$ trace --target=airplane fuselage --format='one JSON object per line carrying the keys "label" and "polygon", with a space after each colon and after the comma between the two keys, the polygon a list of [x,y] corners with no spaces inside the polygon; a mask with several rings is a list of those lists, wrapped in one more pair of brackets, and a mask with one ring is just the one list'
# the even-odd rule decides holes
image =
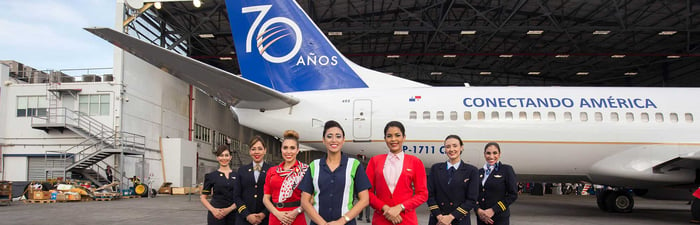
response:
{"label": "airplane fuselage", "polygon": [[698,157],[700,146],[700,128],[694,118],[700,111],[688,96],[700,96],[700,89],[684,88],[586,88],[552,87],[433,87],[428,88],[375,89],[346,89],[287,93],[303,101],[291,108],[272,110],[235,109],[241,124],[271,134],[282,134],[284,130],[293,129],[300,132],[303,144],[324,152],[322,133],[323,122],[334,119],[342,124],[346,133],[346,143],[342,151],[352,155],[359,154],[371,156],[388,152],[383,140],[383,129],[386,123],[393,120],[401,121],[406,127],[405,153],[418,155],[427,166],[447,160],[441,143],[448,134],[460,135],[464,143],[463,160],[478,167],[483,165],[483,146],[490,141],[501,143],[503,163],[512,164],[522,179],[569,180],[585,180],[612,185],[642,187],[660,184],[691,184],[695,178],[695,170],[653,171],[655,166],[678,157]]}

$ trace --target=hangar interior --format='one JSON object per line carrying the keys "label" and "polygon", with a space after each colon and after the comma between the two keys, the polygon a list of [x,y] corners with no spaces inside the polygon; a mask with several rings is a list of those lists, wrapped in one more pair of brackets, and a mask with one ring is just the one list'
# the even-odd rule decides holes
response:
{"label": "hangar interior", "polygon": [[[471,86],[626,86],[649,87],[692,87],[700,85],[700,77],[695,76],[700,64],[700,22],[697,1],[660,1],[516,0],[494,1],[443,0],[431,1],[399,0],[366,1],[350,0],[315,1],[297,1],[326,35],[346,57],[362,66],[434,86],[461,86],[468,82]],[[235,74],[240,74],[224,0],[206,0],[197,8],[189,1],[161,2],[159,9],[147,2],[142,9],[126,9],[125,14],[136,19],[125,24],[130,34]]]}

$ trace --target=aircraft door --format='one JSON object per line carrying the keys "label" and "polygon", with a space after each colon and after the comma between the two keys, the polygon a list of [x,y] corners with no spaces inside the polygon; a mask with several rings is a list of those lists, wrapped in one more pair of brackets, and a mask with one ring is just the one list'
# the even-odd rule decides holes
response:
{"label": "aircraft door", "polygon": [[371,136],[371,118],[372,104],[371,100],[365,99],[361,99],[359,100],[355,100],[353,106],[353,133],[354,139],[369,140]]}

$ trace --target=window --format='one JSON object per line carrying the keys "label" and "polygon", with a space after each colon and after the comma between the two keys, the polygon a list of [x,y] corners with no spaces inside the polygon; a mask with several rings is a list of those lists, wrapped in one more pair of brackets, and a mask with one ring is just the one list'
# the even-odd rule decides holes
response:
{"label": "window", "polygon": [[644,122],[649,122],[650,118],[649,120],[649,117],[648,113],[644,112],[645,113],[641,113],[641,120]]}
{"label": "window", "polygon": [[430,118],[430,112],[428,111],[424,111],[423,114],[423,120],[429,120]]}
{"label": "window", "polygon": [[619,122],[619,116],[617,112],[611,112],[610,117],[611,121],[617,122],[618,120]]}
{"label": "window", "polygon": [[634,120],[634,114],[630,112],[626,113],[626,117],[625,115],[627,121],[629,122],[633,122]]}
{"label": "window", "polygon": [[655,120],[658,122],[664,122],[664,118],[662,113],[656,113],[655,116]]}
{"label": "window", "polygon": [[478,120],[484,120],[485,118],[485,112],[481,111],[479,111],[477,115]]}
{"label": "window", "polygon": [[595,121],[600,122],[602,122],[603,118],[602,113],[600,112],[595,112],[594,117],[595,117]]}
{"label": "window", "polygon": [[409,115],[409,119],[412,120],[416,120],[417,118],[417,112],[415,111],[410,111]]}
{"label": "window", "polygon": [[471,120],[471,112],[469,111],[465,111],[463,115],[464,116],[464,120]]}
{"label": "window", "polygon": [[450,120],[453,120],[454,121],[458,119],[458,115],[456,111],[451,111],[450,114]]}
{"label": "window", "polygon": [[580,115],[580,119],[583,123],[584,122],[588,121],[588,116],[586,112],[581,112]]}
{"label": "window", "polygon": [[513,120],[513,113],[511,111],[507,111],[505,114],[505,119],[508,120]]}
{"label": "window", "polygon": [[79,95],[79,106],[80,112],[87,114],[91,116],[102,116],[109,115],[109,107],[110,101],[109,94],[96,94],[94,95]]}
{"label": "window", "polygon": [[221,145],[228,145],[229,143],[230,137],[220,132],[216,134],[215,142],[214,140],[215,148],[216,148]]}
{"label": "window", "polygon": [[572,121],[572,116],[571,112],[566,112],[565,111],[564,116],[565,121]]}
{"label": "window", "polygon": [[671,121],[675,123],[679,122],[678,121],[678,117],[677,113],[670,113],[670,117],[669,115]]}
{"label": "window", "polygon": [[47,115],[48,102],[45,96],[17,96],[17,108],[16,113],[17,117],[24,117],[43,116]]}
{"label": "window", "polygon": [[499,120],[499,113],[497,111],[493,111],[491,115],[491,119],[494,120]]}
{"label": "window", "polygon": [[533,120],[541,120],[541,116],[540,112],[534,112],[533,115]]}
{"label": "window", "polygon": [[195,124],[195,139],[201,141],[205,142],[210,143],[211,139],[210,137],[211,133],[211,132],[210,128],[205,127],[199,124]]}
{"label": "window", "polygon": [[555,121],[556,119],[556,114],[553,112],[548,112],[548,120],[551,121]]}
{"label": "window", "polygon": [[691,113],[685,113],[685,118],[686,122],[692,122],[694,121],[693,116]]}
{"label": "window", "polygon": [[438,111],[436,114],[436,119],[440,121],[444,120],[444,112],[442,111]]}
{"label": "window", "polygon": [[522,120],[527,120],[527,116],[526,112],[519,112],[519,119]]}

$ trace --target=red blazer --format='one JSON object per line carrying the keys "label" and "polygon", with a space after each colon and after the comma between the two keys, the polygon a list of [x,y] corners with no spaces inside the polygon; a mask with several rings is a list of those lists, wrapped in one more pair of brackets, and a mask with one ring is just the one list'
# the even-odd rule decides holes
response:
{"label": "red blazer", "polygon": [[[418,224],[417,216],[415,210],[417,207],[426,202],[428,196],[426,172],[424,165],[420,159],[413,155],[405,154],[402,171],[393,194],[390,191],[386,182],[383,171],[387,154],[383,154],[372,157],[367,166],[366,172],[372,186],[369,190],[370,204],[375,210],[372,224],[387,225],[393,225],[383,215],[382,206],[387,205],[391,207],[400,204],[404,205],[405,211],[401,213],[402,220],[401,224],[416,225]],[[415,185],[415,196],[413,188]]]}

